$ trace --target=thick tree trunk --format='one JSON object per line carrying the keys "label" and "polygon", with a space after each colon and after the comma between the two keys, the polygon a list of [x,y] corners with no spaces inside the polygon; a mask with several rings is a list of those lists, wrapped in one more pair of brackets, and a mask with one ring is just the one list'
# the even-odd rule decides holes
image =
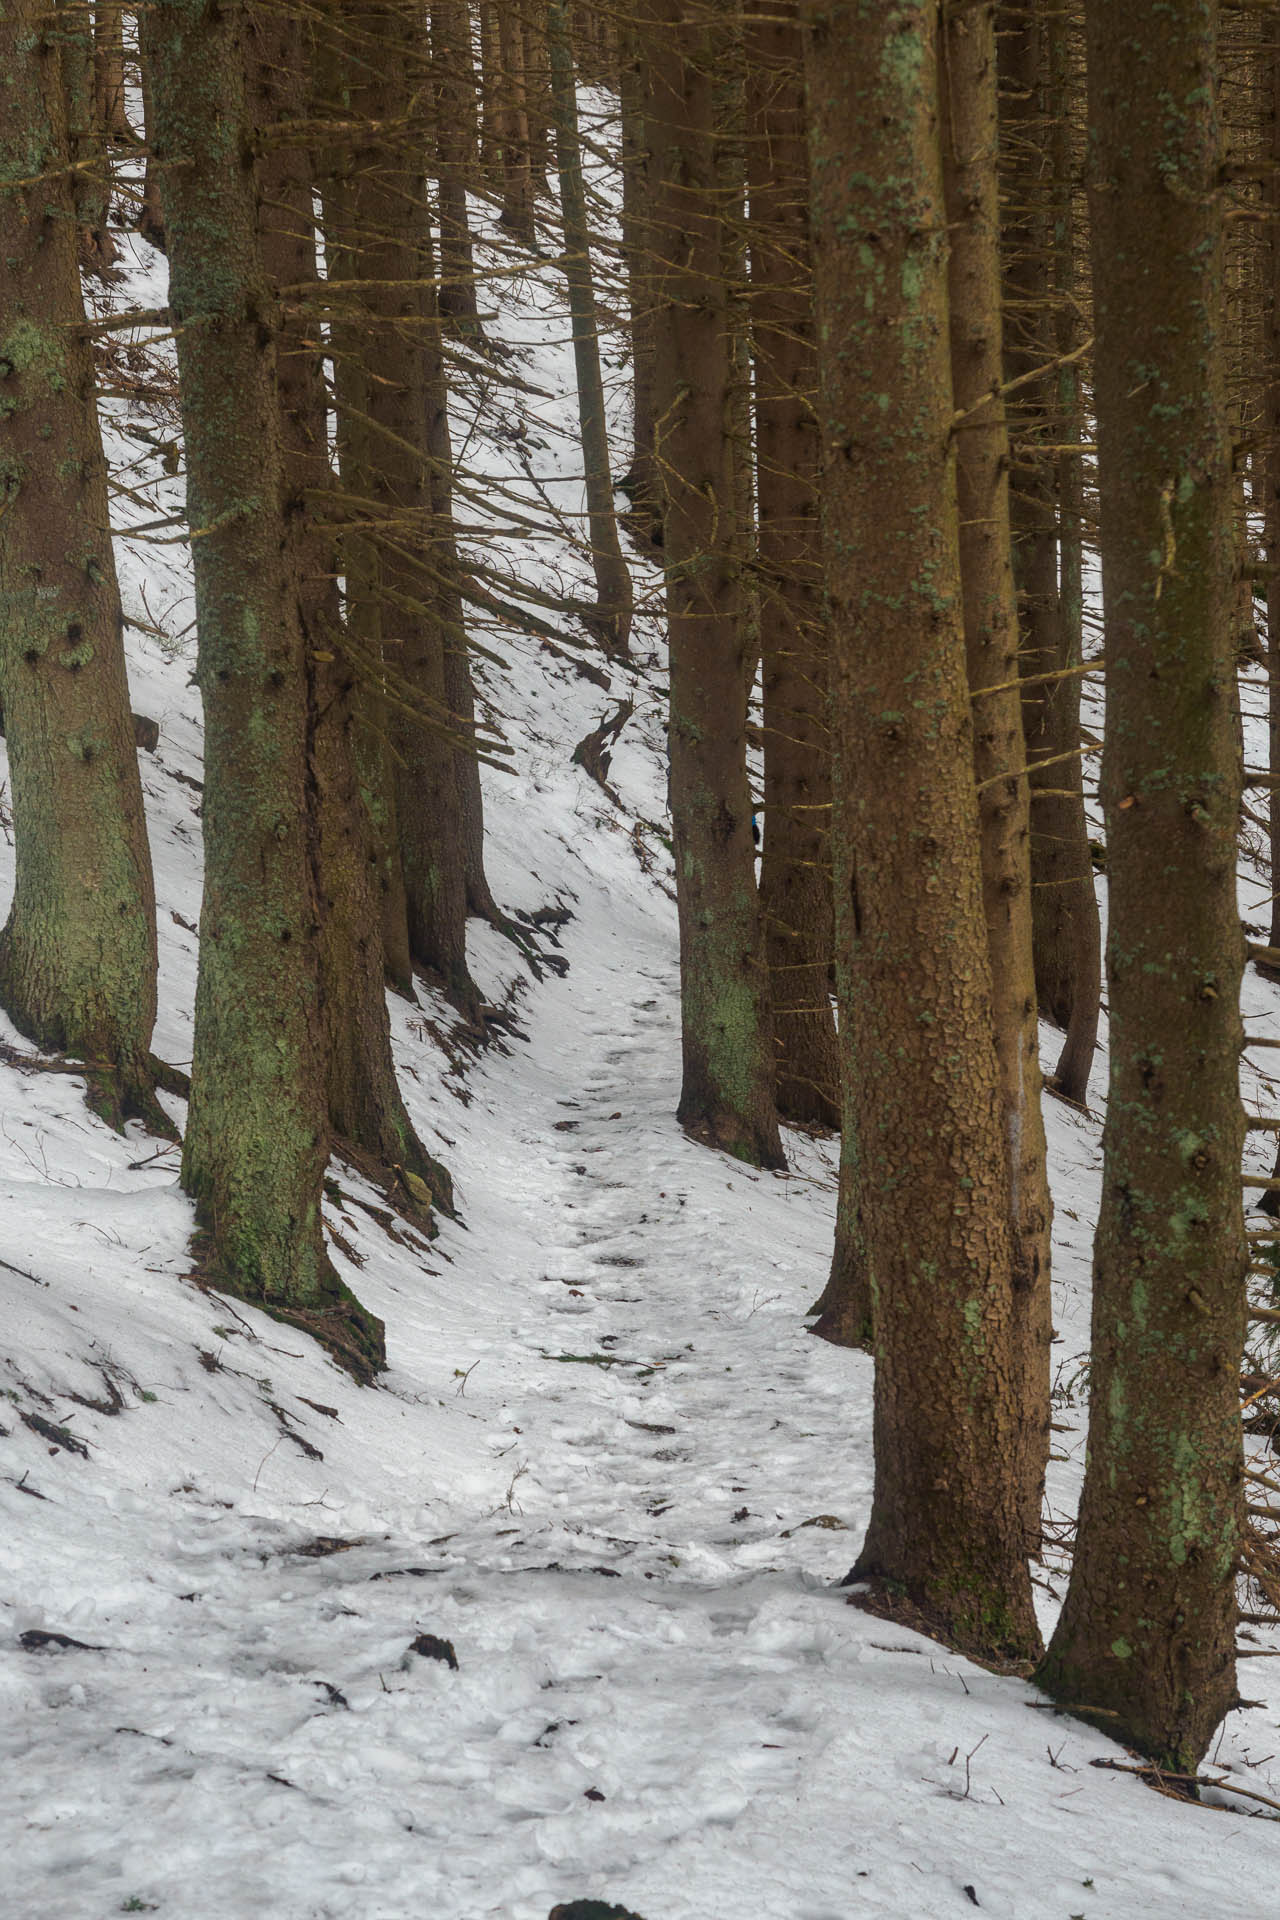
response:
{"label": "thick tree trunk", "polygon": [[[1079,630],[1065,620],[1059,589],[1055,455],[1038,449],[1060,441],[1055,376],[1028,381],[1027,375],[1051,362],[1057,349],[1053,316],[1054,214],[1070,216],[1070,200],[1055,210],[1050,129],[1066,108],[1065,93],[1049,86],[1051,37],[1067,32],[1066,20],[1044,0],[1031,0],[1030,6],[1001,8],[999,42],[1008,216],[1005,223],[1006,295],[1005,371],[1022,382],[1013,409],[1020,449],[1011,477],[1011,518],[1021,626],[1021,669],[1028,678],[1055,674],[1079,665]],[[1035,968],[1040,1012],[1066,1033],[1053,1084],[1066,1096],[1084,1105],[1096,1039],[1101,971],[1099,922],[1084,806],[1080,745],[1080,678],[1075,674],[1030,685],[1024,690],[1024,725],[1032,791],[1031,832],[1032,903]]]}
{"label": "thick tree trunk", "polygon": [[210,1270],[219,1282],[316,1334],[357,1376],[366,1377],[383,1362],[382,1326],[343,1287],[324,1254],[320,1211],[327,1142],[317,916],[307,831],[307,715],[305,661],[282,500],[281,433],[275,385],[278,318],[260,268],[253,173],[243,164],[249,136],[244,87],[246,9],[232,0],[156,0],[144,17],[156,108],[153,140],[165,174],[171,267],[170,300],[177,336],[198,628],[197,672],[205,718],[204,880],[190,1109],[181,1178],[195,1200]]}
{"label": "thick tree trunk", "polygon": [[723,36],[716,6],[690,21],[678,0],[654,0],[647,32],[648,140],[654,172],[656,403],[667,498],[665,549],[670,648],[670,781],[681,950],[683,1077],[678,1119],[694,1137],[758,1165],[783,1166],[774,1102],[767,973],[755,876],[745,752],[748,665],[735,493],[731,329],[718,213],[714,96]]}
{"label": "thick tree trunk", "polygon": [[822,606],[822,554],[816,483],[818,459],[811,267],[808,238],[808,161],[803,79],[803,45],[798,23],[759,1],[747,26],[747,160],[750,194],[751,334],[754,350],[757,546],[764,737],[764,836],[760,883],[773,1009],[778,1113],[785,1119],[827,1127],[840,1125],[839,1060],[829,986],[834,950],[830,857],[830,734],[827,715],[826,631]]}
{"label": "thick tree trunk", "polygon": [[172,1127],[156,1103],[148,1050],[156,1007],[155,902],[122,641],[123,625],[109,527],[107,475],[97,415],[92,348],[85,337],[57,26],[41,0],[11,0],[0,17],[0,68],[8,83],[0,128],[0,414],[5,422],[0,467],[0,676],[16,846],[16,886],[10,917],[0,937],[0,1000],[18,1028],[42,1046],[84,1058],[92,1103],[114,1125],[132,1113],[168,1133]]}
{"label": "thick tree trunk", "polygon": [[1110,1071],[1102,1199],[1095,1254],[1089,1448],[1070,1589],[1039,1682],[1057,1699],[1164,1766],[1193,1772],[1235,1696],[1235,1580],[1242,1525],[1239,1372],[1244,1330],[1246,1264],[1239,1174],[1243,1135],[1238,1083],[1242,949],[1234,873],[1239,785],[1232,720],[1232,495],[1221,344],[1223,239],[1215,3],[1170,12],[1161,0],[1091,0],[1087,8],[1100,518],[1107,645],[1103,798],[1108,838]]}
{"label": "thick tree trunk", "polygon": [[[320,996],[329,1120],[333,1134],[373,1162],[374,1174],[386,1184],[400,1184],[403,1203],[421,1208],[404,1175],[417,1175],[445,1211],[451,1211],[451,1183],[419,1140],[402,1102],[393,1063],[385,992],[374,833],[358,775],[356,741],[359,718],[359,679],[347,652],[341,616],[335,543],[326,525],[324,495],[331,490],[324,384],[316,327],[299,304],[298,290],[310,282],[318,289],[314,223],[314,170],[305,144],[287,145],[279,133],[258,163],[259,219],[265,272],[274,286],[295,288],[282,325],[276,364],[282,419],[284,518],[293,546],[299,613],[308,674],[310,800],[320,924]],[[251,9],[247,67],[249,106],[255,124],[279,127],[310,116],[310,43],[301,18],[258,4]]]}
{"label": "thick tree trunk", "polygon": [[943,36],[943,165],[951,246],[949,266],[951,365],[955,405],[960,564],[968,677],[972,692],[983,902],[990,954],[1001,1112],[1012,1204],[1014,1344],[1022,1377],[1014,1402],[1021,1432],[1026,1538],[1032,1551],[1038,1550],[1050,1431],[1050,1203],[1042,1113],[1036,994],[1032,942],[1029,799],[1018,677],[1019,630],[1011,563],[1008,432],[1002,398],[1001,278],[998,221],[995,0],[946,15]]}
{"label": "thick tree trunk", "polygon": [[597,325],[597,314],[579,133],[575,77],[564,0],[549,0],[547,9],[549,54],[558,182],[563,222],[564,258],[573,340],[590,546],[598,601],[591,625],[606,652],[616,657],[627,655],[633,598],[630,574],[621,551],[615,513]]}
{"label": "thick tree trunk", "polygon": [[982,1657],[1025,1658],[1039,1646],[1026,1561],[1020,1399],[1025,1383],[1014,1331],[1008,1161],[1001,1122],[988,941],[983,909],[960,586],[947,298],[946,231],[938,131],[937,0],[873,9],[849,2],[814,7],[809,69],[822,443],[826,460],[821,484],[832,642],[833,716],[841,776],[834,817],[835,886],[852,934],[840,1020],[851,1036],[864,1228],[875,1302],[875,1492],[869,1530],[852,1577],[872,1582],[874,1604]]}

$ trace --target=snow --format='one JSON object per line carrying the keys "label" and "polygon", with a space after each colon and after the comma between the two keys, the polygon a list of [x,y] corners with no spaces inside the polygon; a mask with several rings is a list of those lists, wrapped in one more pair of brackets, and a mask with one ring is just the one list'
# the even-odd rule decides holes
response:
{"label": "snow", "polygon": [[[138,1128],[115,1137],[88,1112],[75,1076],[0,1067],[0,1274],[6,1333],[0,1376],[0,1812],[6,1920],[90,1920],[143,1909],[182,1920],[544,1919],[556,1902],[594,1896],[655,1920],[820,1920],[984,1912],[1017,1920],[1122,1920],[1269,1911],[1280,1846],[1267,1821],[1173,1801],[1094,1763],[1128,1756],[1012,1680],[848,1606],[841,1587],[870,1510],[871,1363],[812,1339],[803,1318],[826,1278],[834,1211],[835,1145],[789,1133],[789,1173],[758,1173],[686,1141],[673,1121],[679,1080],[678,955],[665,826],[660,647],[653,618],[638,622],[634,669],[610,668],[608,693],[539,641],[476,629],[507,664],[483,669],[483,694],[514,748],[514,772],[487,775],[489,877],[507,910],[567,909],[564,926],[537,937],[566,970],[532,972],[507,940],[473,925],[472,963],[513,1029],[479,1056],[435,1044],[454,1019],[434,995],[391,1003],[402,1084],[416,1124],[455,1174],[462,1216],[429,1245],[363,1211],[378,1199],[341,1163],[326,1213],[338,1267],[387,1326],[389,1368],[375,1389],[358,1389],[300,1334],[194,1284],[175,1154]],[[556,397],[522,418],[516,394],[491,383],[469,437],[467,468],[501,482],[539,515],[545,539],[510,556],[525,584],[588,583],[565,526],[582,508],[572,457],[572,366],[561,286],[543,264],[504,289],[494,332],[523,343],[511,366]],[[162,1055],[188,1062],[199,900],[199,706],[189,682],[193,642],[129,632],[134,707],[161,721],[159,752],[142,756],[160,906]],[[1083,1459],[1090,1242],[1100,1167],[1098,1120],[1046,1101],[1056,1209],[1055,1522],[1073,1511]],[[1229,1718],[1213,1759],[1225,1779],[1280,1798],[1280,1690],[1267,1659],[1241,1668],[1252,1707]],[[175,637],[191,619],[184,548],[119,540],[127,612]],[[620,809],[569,760],[573,745],[625,694],[637,702],[610,769]],[[120,503],[121,526],[177,510],[182,488],[148,455],[152,509]],[[122,298],[162,305],[161,263],[138,241]],[[1052,1550],[1038,1576],[1047,1628],[1068,1562]],[[1275,989],[1249,979],[1250,1026],[1276,1025]],[[463,516],[490,539],[504,519],[498,495]],[[422,1634],[452,1643],[457,1666],[410,1648]],[[1270,884],[1242,870],[1248,912]],[[460,446],[477,391],[458,393]],[[1266,1063],[1247,1091],[1267,1111]]]}

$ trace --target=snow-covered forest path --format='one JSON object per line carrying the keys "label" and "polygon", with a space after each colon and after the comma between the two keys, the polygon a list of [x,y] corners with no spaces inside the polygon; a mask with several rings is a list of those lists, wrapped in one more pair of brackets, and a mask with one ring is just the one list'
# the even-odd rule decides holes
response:
{"label": "snow-covered forest path", "polygon": [[[645,912],[645,890],[605,877],[579,895],[561,945],[569,970],[523,995],[520,1036],[474,1063],[448,1126],[468,1226],[447,1226],[429,1253],[398,1247],[359,1210],[357,1182],[337,1220],[366,1297],[389,1318],[392,1369],[379,1389],[358,1391],[294,1336],[179,1288],[165,1325],[116,1332],[105,1357],[127,1404],[110,1417],[49,1394],[48,1414],[84,1437],[87,1459],[18,1430],[39,1502],[4,1484],[5,1597],[16,1635],[62,1633],[85,1645],[20,1643],[5,1657],[0,1732],[13,1920],[98,1920],[123,1909],[210,1920],[267,1912],[284,1920],[544,1919],[555,1901],[585,1894],[624,1902],[648,1920],[702,1920],[730,1910],[792,1920],[969,1912],[1032,1918],[1259,1912],[1249,1892],[1223,1892],[1223,1853],[1257,1847],[1261,1827],[1160,1802],[1134,1782],[1088,1769],[1109,1745],[1073,1722],[1045,1719],[1026,1683],[990,1675],[846,1606],[838,1587],[865,1519],[870,1477],[868,1362],[813,1342],[801,1319],[821,1275],[830,1216],[829,1151],[792,1136],[800,1172],[762,1176],[685,1142],[671,1120],[679,1068],[673,944]],[[93,1263],[108,1296],[61,1280],[62,1302],[106,1323],[113,1273]],[[45,1390],[55,1381],[33,1352],[23,1377]]]}

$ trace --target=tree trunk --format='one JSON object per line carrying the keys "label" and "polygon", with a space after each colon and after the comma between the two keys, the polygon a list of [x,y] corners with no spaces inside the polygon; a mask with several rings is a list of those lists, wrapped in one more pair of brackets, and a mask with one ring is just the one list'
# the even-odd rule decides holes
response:
{"label": "tree trunk", "polygon": [[123,23],[124,9],[119,0],[99,0],[94,9],[94,86],[96,117],[100,135],[108,144],[132,146],[136,141],[126,110]]}
{"label": "tree trunk", "polygon": [[316,901],[308,848],[306,682],[296,587],[282,511],[281,430],[275,387],[278,318],[260,267],[244,85],[246,8],[229,0],[156,0],[144,17],[156,108],[153,140],[165,173],[171,268],[170,299],[177,339],[199,641],[196,673],[205,717],[204,879],[190,1110],[181,1177],[196,1206],[209,1268],[216,1281],[314,1333],[360,1378],[383,1364],[382,1326],[343,1287],[324,1253],[320,1211],[327,1142]]}
{"label": "tree trunk", "polygon": [[648,141],[654,172],[654,228],[662,235],[655,267],[656,404],[667,499],[665,548],[670,650],[670,780],[681,953],[683,1079],[678,1118],[692,1136],[758,1165],[784,1165],[774,1106],[767,976],[755,873],[745,746],[748,683],[734,469],[731,334],[717,203],[714,96],[722,36],[717,8],[691,22],[677,0],[653,0],[647,31]]}
{"label": "tree trunk", "polygon": [[1018,617],[1012,574],[1009,508],[1009,440],[1001,388],[1002,362],[995,0],[946,15],[943,34],[942,142],[948,225],[951,370],[957,419],[957,503],[966,654],[972,701],[984,916],[990,954],[1001,1115],[1012,1205],[1014,1343],[1022,1378],[1013,1400],[1021,1432],[1026,1539],[1037,1552],[1050,1436],[1050,1203],[1043,1122],[1032,933],[1028,782],[1018,683]]}
{"label": "tree trunk", "polygon": [[498,65],[498,124],[501,147],[502,209],[500,223],[526,247],[532,248],[536,240],[533,200],[533,187],[525,81],[523,36],[517,0],[492,0],[495,13]]}
{"label": "tree trunk", "polygon": [[526,123],[528,131],[531,183],[534,193],[549,196],[548,176],[551,160],[551,136],[553,115],[546,18],[548,0],[515,0],[520,16]]}
{"label": "tree trunk", "polygon": [[110,177],[104,137],[98,118],[95,85],[95,52],[93,24],[87,5],[71,0],[54,0],[58,21],[57,39],[65,99],[66,143],[72,168],[74,205],[82,264],[91,273],[113,265],[117,258],[117,247],[107,227],[110,208]]}
{"label": "tree trunk", "polygon": [[337,332],[344,368],[338,391],[343,487],[363,521],[355,551],[368,564],[359,577],[348,572],[348,599],[355,633],[380,631],[388,734],[394,763],[393,809],[384,824],[396,834],[411,957],[440,977],[448,994],[469,1009],[478,999],[466,962],[466,897],[460,809],[445,674],[446,610],[442,607],[436,553],[439,536],[427,439],[431,414],[431,367],[441,348],[425,178],[426,127],[419,113],[429,68],[414,13],[405,0],[386,0],[340,16],[342,29],[379,56],[342,59],[341,40],[331,80],[336,109],[358,125],[326,185],[326,232],[340,266],[334,289],[341,317]]}
{"label": "tree trunk", "polygon": [[1039,1681],[1052,1696],[1167,1768],[1195,1771],[1223,1714],[1235,1703],[1235,1574],[1242,1527],[1239,1373],[1244,1331],[1246,1265],[1240,1181],[1243,1117],[1238,1088],[1242,943],[1236,900],[1236,834],[1239,794],[1233,727],[1231,464],[1221,355],[1223,228],[1217,100],[1217,4],[1171,11],[1158,0],[1091,0],[1087,8],[1100,521],[1107,642],[1107,705],[1102,790],[1108,841],[1110,1072],[1101,1209],[1095,1251],[1089,1443],[1071,1586]]}
{"label": "tree trunk", "polygon": [[[810,1311],[818,1317],[809,1331],[835,1345],[874,1351],[874,1303],[862,1206],[862,1185],[858,1138],[860,1119],[857,1084],[858,1065],[850,1022],[844,1021],[839,1038],[841,1101],[841,1142],[833,1255],[826,1286]],[[853,989],[847,958],[857,939],[851,897],[846,890],[835,901],[837,1003],[847,1009]],[[838,796],[842,782],[839,763],[833,766],[833,793]]]}
{"label": "tree trunk", "polygon": [[840,1125],[839,1061],[829,984],[834,951],[830,858],[830,734],[827,716],[826,632],[822,606],[822,554],[816,483],[818,458],[811,266],[808,237],[808,163],[801,34],[792,7],[785,18],[757,0],[747,40],[747,158],[750,195],[750,296],[754,366],[758,583],[764,731],[764,833],[760,883],[773,1010],[778,1112],[786,1120],[832,1128]]}
{"label": "tree trunk", "polygon": [[[308,673],[310,797],[320,932],[320,995],[329,1119],[333,1134],[368,1160],[382,1183],[400,1186],[403,1203],[422,1211],[421,1198],[410,1192],[405,1174],[417,1175],[445,1211],[452,1211],[451,1183],[417,1138],[396,1083],[386,1005],[374,834],[358,776],[356,738],[359,722],[359,679],[346,649],[338,590],[338,561],[323,499],[331,488],[322,366],[315,321],[301,308],[296,290],[283,320],[277,358],[283,453],[283,514],[293,545],[299,614]],[[258,163],[259,223],[265,272],[275,287],[318,286],[313,218],[315,174],[306,145],[286,145],[279,133]],[[250,110],[254,124],[280,127],[310,115],[310,41],[300,15],[285,15],[260,3],[251,9],[247,67]]]}
{"label": "tree trunk", "polygon": [[808,51],[823,466],[821,487],[831,629],[835,750],[842,766],[834,816],[835,887],[852,934],[840,1020],[852,1043],[863,1218],[875,1306],[875,1494],[867,1537],[851,1578],[872,1582],[872,1604],[981,1657],[1025,1658],[1039,1646],[1026,1559],[1019,1400],[1025,1383],[1014,1332],[1009,1174],[1001,1121],[987,934],[983,910],[960,588],[943,192],[938,131],[937,0],[907,0],[888,10],[845,1],[815,7]]}
{"label": "tree trunk", "polygon": [[480,155],[482,168],[491,192],[500,195],[502,182],[503,113],[504,109],[497,18],[497,8],[504,0],[478,0],[477,8],[480,55]]}
{"label": "tree trunk", "polygon": [[439,309],[459,334],[475,338],[482,332],[478,316],[476,276],[467,207],[467,183],[475,174],[477,166],[476,80],[471,58],[469,13],[465,0],[436,0],[431,11],[431,40],[435,86],[436,167],[439,195],[440,251]]}
{"label": "tree trunk", "polygon": [[[1045,131],[1066,111],[1065,91],[1049,88],[1050,35],[1066,35],[1067,23],[1043,0],[1001,10],[999,39],[1007,184],[1005,372],[1022,383],[1013,406],[1020,449],[1011,476],[1011,518],[1021,626],[1021,667],[1032,678],[1078,666],[1078,633],[1064,621],[1059,592],[1055,455],[1039,449],[1059,441],[1059,423],[1053,374],[1029,381],[1025,377],[1053,360],[1056,348],[1052,306],[1054,261],[1052,147]],[[1054,1080],[1057,1091],[1084,1105],[1096,1039],[1101,970],[1099,922],[1084,805],[1080,745],[1080,678],[1074,675],[1030,685],[1024,690],[1024,724],[1032,793],[1031,852],[1034,959],[1040,1012],[1066,1033]]]}
{"label": "tree trunk", "polygon": [[[1269,770],[1273,779],[1280,778],[1280,52],[1280,48],[1270,54],[1272,174],[1268,183],[1268,204],[1273,217],[1268,227],[1268,294],[1266,309],[1264,408],[1264,514],[1263,537],[1266,560],[1267,654],[1269,701]],[[1270,824],[1271,887],[1270,945],[1280,950],[1280,790],[1272,788],[1269,806]],[[1280,1213],[1280,1194],[1265,1193],[1258,1204],[1271,1214]]]}
{"label": "tree trunk", "polygon": [[146,50],[145,35],[140,35],[139,62],[140,85],[143,107],[144,134],[147,146],[141,203],[137,215],[137,228],[142,237],[161,252],[168,250],[160,188],[159,170],[154,160],[152,145],[154,119],[149,56]]}
{"label": "tree trunk", "polygon": [[631,578],[620,547],[614,504],[597,325],[597,314],[578,122],[575,77],[564,0],[548,0],[547,21],[558,182],[563,222],[564,258],[573,340],[590,543],[598,602],[591,626],[607,653],[618,658],[627,656],[632,607]]}
{"label": "tree trunk", "polygon": [[646,135],[644,37],[633,24],[625,27],[619,72],[622,155],[622,251],[627,283],[633,412],[632,455],[627,473],[617,484],[632,504],[627,527],[641,544],[662,546],[661,477],[655,457],[654,383],[655,379],[654,250],[656,240],[651,223],[652,167]]}
{"label": "tree trunk", "polygon": [[92,1105],[114,1125],[133,1114],[168,1134],[173,1127],[156,1103],[149,1048],[156,1007],[155,901],[122,642],[123,624],[109,528],[107,474],[97,415],[92,348],[85,336],[57,32],[43,0],[13,0],[0,19],[8,104],[0,123],[0,184],[0,234],[5,270],[0,301],[0,413],[6,426],[0,476],[0,675],[16,846],[16,894],[0,940],[0,1000],[18,1028],[41,1046],[84,1058]]}

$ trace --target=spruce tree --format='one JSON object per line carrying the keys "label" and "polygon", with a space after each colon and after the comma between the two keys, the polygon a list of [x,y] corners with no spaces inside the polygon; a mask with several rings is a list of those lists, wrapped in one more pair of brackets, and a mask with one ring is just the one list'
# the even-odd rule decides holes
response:
{"label": "spruce tree", "polygon": [[235,0],[156,0],[143,19],[155,107],[154,147],[165,168],[165,203],[187,469],[198,635],[197,672],[205,723],[204,880],[190,1108],[181,1173],[204,1237],[206,1267],[214,1279],[316,1334],[356,1375],[367,1376],[383,1359],[382,1328],[343,1288],[324,1251],[320,1208],[327,1147],[317,904],[308,846],[306,669],[292,551],[283,516],[281,420],[276,388],[279,317],[262,269],[245,90],[247,8]]}
{"label": "spruce tree", "polygon": [[84,68],[82,34],[39,0],[6,0],[0,18],[4,94],[0,114],[0,413],[5,431],[0,467],[0,676],[16,846],[16,893],[0,942],[0,1000],[16,1025],[40,1046],[84,1058],[94,1106],[115,1124],[134,1114],[165,1130],[171,1125],[154,1100],[155,1071],[148,1052],[156,1007],[155,901],[123,650],[123,622],[109,526],[107,476],[96,406],[94,366],[80,286],[61,53]]}
{"label": "spruce tree", "polygon": [[833,819],[834,880],[848,949],[840,1020],[852,1047],[861,1215],[875,1311],[875,1490],[868,1532],[851,1578],[871,1582],[871,1603],[982,1657],[1025,1659],[1039,1646],[1025,1552],[1019,1369],[1013,1320],[1009,1166],[1003,1138],[987,931],[983,911],[958,543],[953,394],[948,344],[947,231],[939,140],[936,0],[872,8],[845,0],[813,8],[808,56],[823,472],[821,482],[832,656],[834,741],[839,771]]}
{"label": "spruce tree", "polygon": [[972,695],[983,901],[992,973],[994,1028],[1012,1210],[1014,1339],[1023,1380],[1014,1402],[1021,1423],[1026,1531],[1030,1548],[1039,1546],[1044,1475],[1048,1458],[1051,1318],[1049,1194],[1043,1121],[1031,901],[1030,810],[1018,675],[1019,630],[1012,572],[1009,502],[1009,441],[1002,390],[1002,343],[997,164],[997,80],[994,0],[945,15],[943,34],[942,145],[950,246],[948,274],[960,561],[966,653]]}
{"label": "spruce tree", "polygon": [[1097,332],[1096,388],[1107,695],[1102,788],[1108,847],[1110,1072],[1101,1208],[1095,1245],[1089,1448],[1069,1595],[1038,1679],[1054,1697],[1166,1767],[1193,1772],[1235,1695],[1235,1581],[1242,1526],[1239,1379],[1245,1312],[1245,1257],[1240,1180],[1243,1116],[1238,1087],[1243,946],[1236,901],[1236,835],[1239,789],[1234,723],[1232,479],[1222,360],[1224,211],[1220,185],[1217,4],[1170,10],[1159,0],[1089,0],[1088,23],[1091,245]]}
{"label": "spruce tree", "polygon": [[670,657],[670,783],[680,934],[683,1076],[678,1118],[694,1137],[759,1165],[784,1165],[774,1103],[768,983],[755,875],[745,751],[749,675],[756,663],[745,616],[742,538],[735,468],[733,330],[725,275],[716,127],[716,89],[725,40],[724,10],[714,2],[693,10],[674,0],[653,0],[645,27],[647,142],[651,154],[656,452],[666,493],[664,546]]}

